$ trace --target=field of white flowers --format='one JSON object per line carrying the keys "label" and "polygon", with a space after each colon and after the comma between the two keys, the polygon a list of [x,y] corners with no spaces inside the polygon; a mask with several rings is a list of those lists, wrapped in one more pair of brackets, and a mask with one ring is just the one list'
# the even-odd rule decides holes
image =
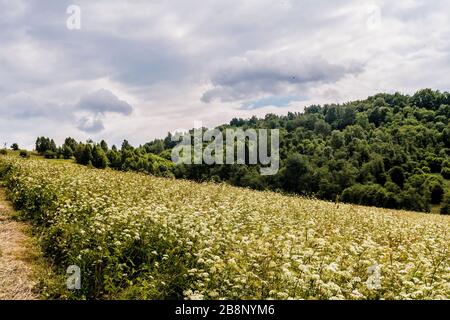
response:
{"label": "field of white flowers", "polygon": [[450,299],[450,217],[347,205],[286,196],[270,192],[257,192],[221,184],[204,184],[147,176],[142,174],[90,169],[66,162],[0,157],[0,170],[10,191],[10,199],[36,227],[41,236],[43,250],[63,275],[68,265],[78,265],[82,272],[82,290],[67,296],[78,298],[122,298],[161,299],[174,298],[197,299]]}

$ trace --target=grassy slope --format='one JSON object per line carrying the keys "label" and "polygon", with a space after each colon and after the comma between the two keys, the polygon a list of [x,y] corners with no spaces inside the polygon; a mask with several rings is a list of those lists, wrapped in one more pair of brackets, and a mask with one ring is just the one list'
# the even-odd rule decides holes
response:
{"label": "grassy slope", "polygon": [[[442,202],[441,204],[437,204],[435,205],[431,204],[430,207],[430,213],[435,214],[440,214],[440,211],[443,205]],[[44,159],[43,156],[39,155],[37,152],[33,151],[30,154],[31,159]],[[445,193],[450,193],[450,179],[444,179],[445,185]],[[69,163],[74,163],[74,160],[56,159],[49,160],[58,163],[58,162]],[[10,155],[15,156],[19,156],[20,151],[7,150],[9,156]],[[435,174],[436,176],[441,177],[441,175],[439,174]]]}
{"label": "grassy slope", "polygon": [[[47,215],[38,217],[51,221],[51,227],[43,230],[49,240],[45,249],[51,255],[58,255],[62,269],[68,264],[79,264],[91,281],[83,294],[89,297],[112,297],[157,298],[177,297],[192,298],[325,298],[449,298],[450,269],[448,252],[450,217],[342,204],[285,196],[270,192],[260,192],[209,183],[197,184],[192,182],[150,177],[140,174],[90,169],[66,162],[30,159],[16,163],[19,169],[16,203],[23,202],[29,194],[45,192],[57,194],[58,209],[50,206],[42,211]],[[368,267],[379,265],[381,272],[381,287],[375,290],[367,287]],[[29,216],[36,218],[36,213],[28,208]],[[101,268],[100,274],[95,274]]]}

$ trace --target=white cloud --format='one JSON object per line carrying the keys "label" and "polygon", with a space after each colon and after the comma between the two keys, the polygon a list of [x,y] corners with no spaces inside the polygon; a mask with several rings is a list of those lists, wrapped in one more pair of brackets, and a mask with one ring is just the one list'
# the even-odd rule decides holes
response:
{"label": "white cloud", "polygon": [[[0,139],[31,145],[36,135],[48,135],[60,139],[69,134],[80,140],[91,136],[95,139],[103,138],[117,145],[123,137],[138,145],[176,128],[193,126],[193,120],[202,120],[208,127],[228,121],[233,117],[245,117],[271,112],[282,113],[299,110],[311,103],[340,102],[367,97],[380,91],[413,93],[417,89],[428,87],[447,91],[450,85],[449,2],[444,0],[367,1],[295,0],[164,1],[78,0],[82,16],[82,30],[72,31],[66,29],[66,8],[72,1],[0,0],[1,19],[0,24],[0,113]],[[300,101],[270,105],[269,101],[290,101],[287,97],[301,97]],[[242,110],[242,105],[257,105],[261,108]],[[107,87],[111,94],[99,91]]]}

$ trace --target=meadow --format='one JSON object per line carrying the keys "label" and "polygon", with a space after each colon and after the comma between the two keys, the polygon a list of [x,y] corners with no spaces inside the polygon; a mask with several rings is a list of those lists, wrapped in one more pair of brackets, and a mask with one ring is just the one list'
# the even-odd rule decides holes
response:
{"label": "meadow", "polygon": [[[446,216],[333,203],[264,191],[254,191],[222,184],[202,183],[154,177],[144,174],[93,169],[68,162],[0,156],[0,173],[8,190],[9,198],[26,219],[32,223],[44,253],[60,278],[57,289],[45,286],[49,298],[104,299],[450,299],[450,217]],[[75,264],[82,269],[82,290],[69,291],[64,289],[65,268]]]}

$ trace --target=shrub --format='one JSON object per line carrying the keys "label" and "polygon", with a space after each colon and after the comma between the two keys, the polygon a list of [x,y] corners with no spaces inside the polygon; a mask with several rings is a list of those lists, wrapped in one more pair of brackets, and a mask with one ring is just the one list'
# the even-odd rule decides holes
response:
{"label": "shrub", "polygon": [[431,171],[429,167],[425,166],[423,168],[422,166],[422,171],[427,174],[431,173]]}
{"label": "shrub", "polygon": [[103,149],[99,146],[94,146],[92,153],[92,165],[97,168],[102,169],[106,168],[108,164],[108,159]]}
{"label": "shrub", "polygon": [[389,203],[392,207],[392,204],[396,202],[392,200],[389,193],[382,186],[377,184],[373,184],[363,185],[358,184],[344,190],[342,194],[342,201],[347,202],[354,203],[363,205],[383,207]]}
{"label": "shrub", "polygon": [[430,202],[433,204],[438,204],[442,201],[444,193],[445,193],[443,179],[440,177],[432,176],[432,175],[427,178],[426,184],[425,182],[424,187],[428,190],[430,198]]}
{"label": "shrub", "polygon": [[64,144],[62,148],[62,154],[64,158],[64,159],[68,159],[72,158],[72,157],[74,154],[74,152],[71,147],[66,144]]}
{"label": "shrub", "polygon": [[53,159],[57,158],[57,153],[53,151],[48,150],[43,153],[45,154],[43,154],[46,159]]}
{"label": "shrub", "polygon": [[7,155],[8,153],[6,149],[0,149],[0,154],[3,155]]}
{"label": "shrub", "polygon": [[441,171],[442,163],[444,160],[442,158],[433,156],[430,156],[426,158],[426,160],[427,162],[431,172],[434,173],[438,173]]}
{"label": "shrub", "polygon": [[442,174],[443,178],[448,179],[450,179],[450,167],[443,167],[441,171],[441,176]]}
{"label": "shrub", "polygon": [[444,198],[444,203],[442,208],[441,209],[441,214],[450,214],[450,193],[448,193]]}
{"label": "shrub", "polygon": [[29,158],[30,156],[31,155],[27,152],[29,151],[24,150],[20,150],[19,155],[20,157],[25,158]]}
{"label": "shrub", "polygon": [[392,181],[393,182],[397,184],[402,189],[405,181],[405,176],[404,172],[402,168],[398,166],[396,166],[391,169],[390,169],[388,173]]}

